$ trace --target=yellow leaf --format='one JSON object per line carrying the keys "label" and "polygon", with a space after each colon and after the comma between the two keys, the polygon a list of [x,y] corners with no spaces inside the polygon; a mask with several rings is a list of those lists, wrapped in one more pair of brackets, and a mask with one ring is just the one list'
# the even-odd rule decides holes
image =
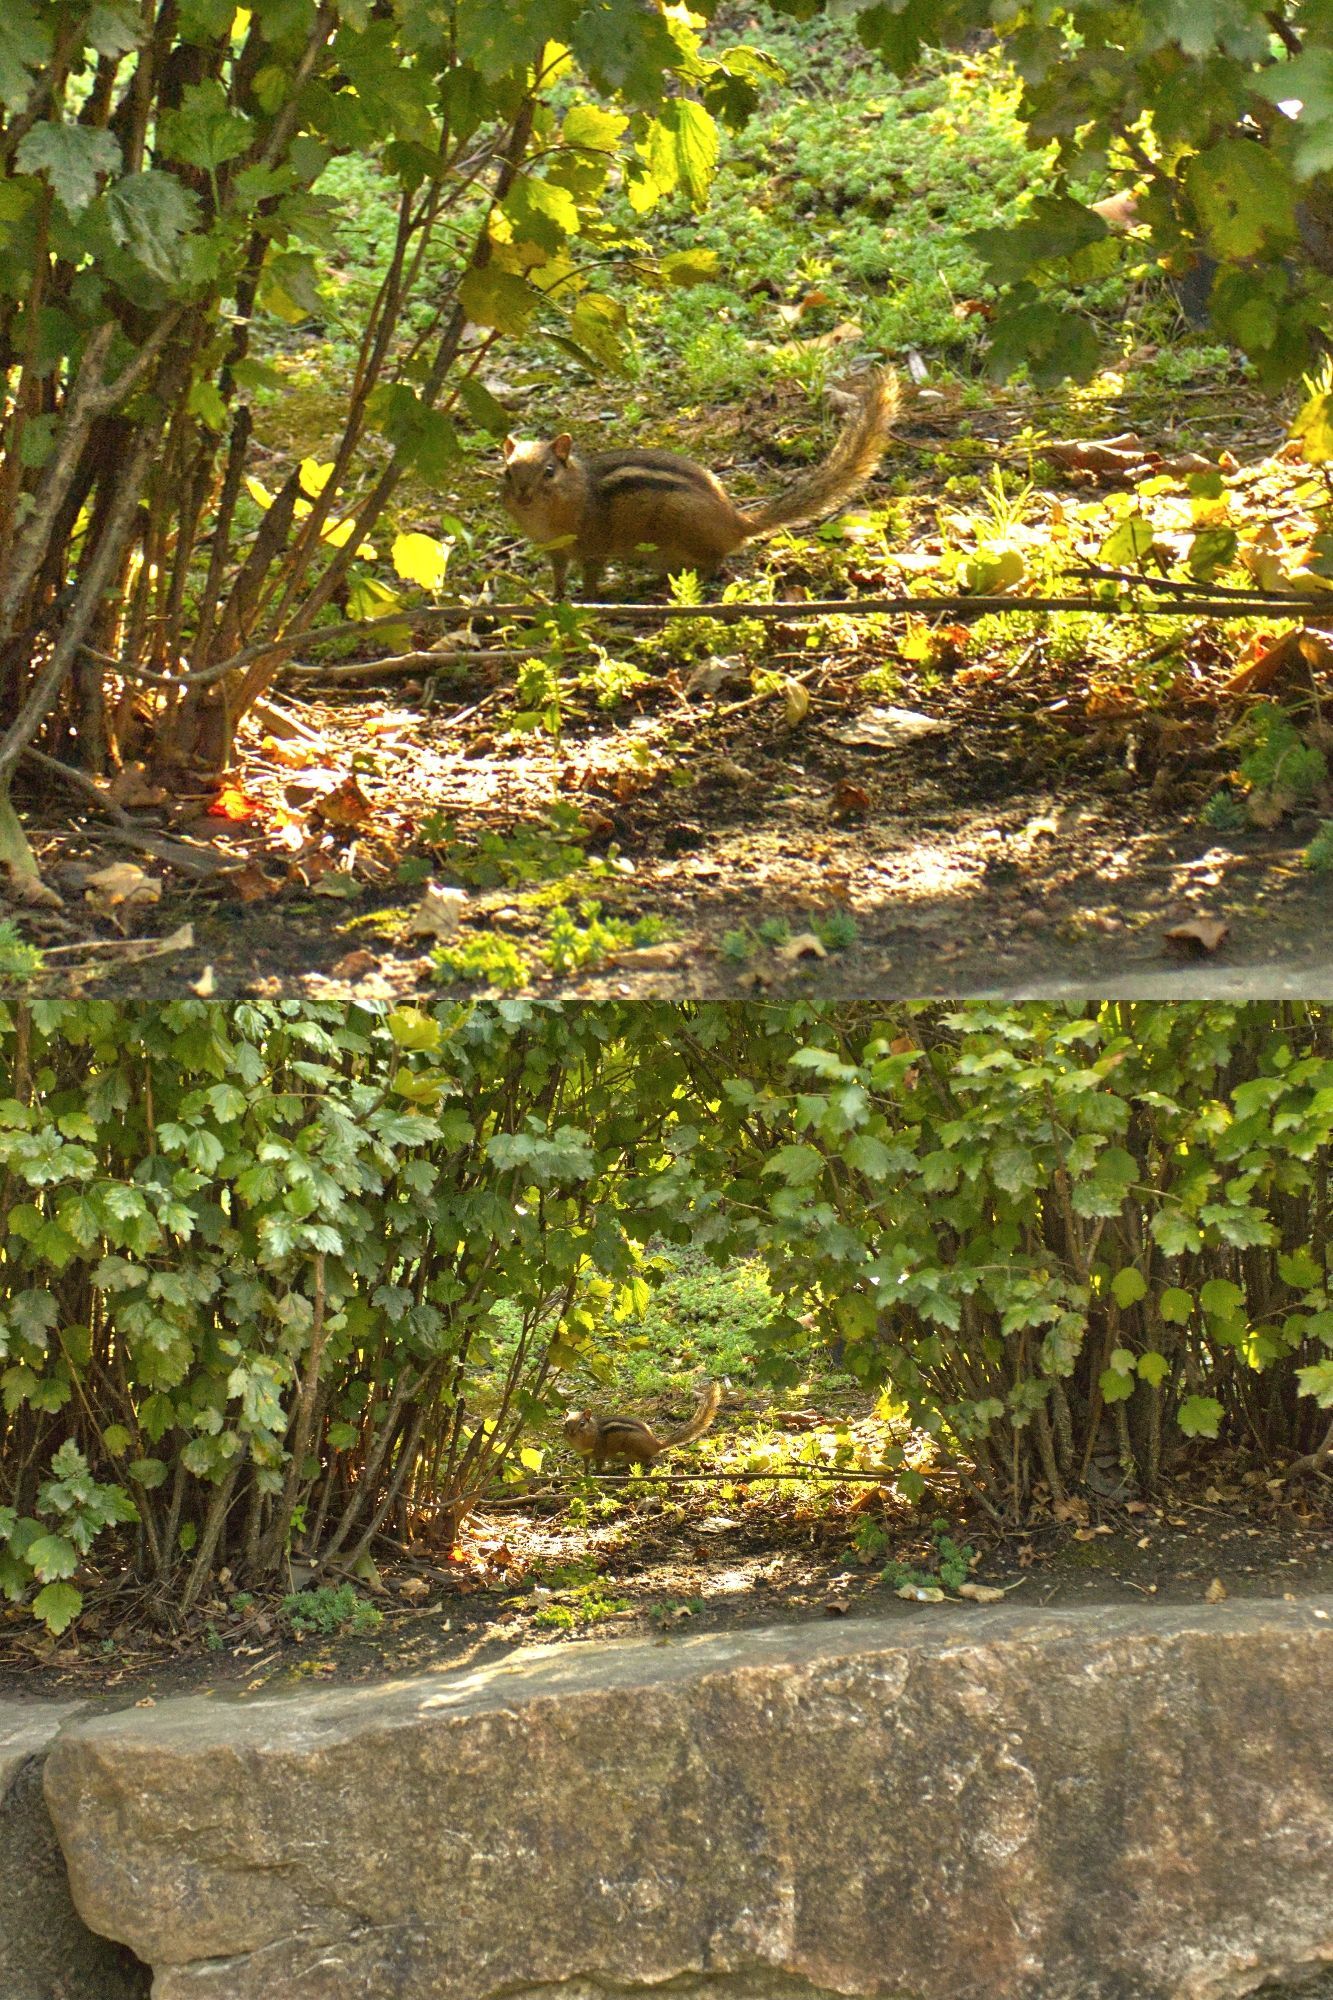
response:
{"label": "yellow leaf", "polygon": [[300,483],[303,491],[313,498],[317,498],[322,492],[333,470],[333,462],[321,463],[310,458],[301,461],[300,472]]}
{"label": "yellow leaf", "polygon": [[519,1453],[520,1463],[526,1469],[533,1472],[540,1471],[544,1457],[544,1451],[539,1448],[522,1448]]}
{"label": "yellow leaf", "polygon": [[257,478],[247,474],[244,482],[247,490],[257,506],[266,511],[273,505],[273,496]]}
{"label": "yellow leaf", "polygon": [[397,575],[430,591],[438,589],[444,578],[449,552],[447,545],[423,533],[411,532],[397,535],[392,546],[392,559]]}

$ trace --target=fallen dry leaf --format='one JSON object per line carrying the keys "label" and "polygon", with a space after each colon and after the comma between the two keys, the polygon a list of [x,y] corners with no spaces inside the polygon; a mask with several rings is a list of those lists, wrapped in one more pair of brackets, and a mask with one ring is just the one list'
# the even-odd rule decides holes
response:
{"label": "fallen dry leaf", "polygon": [[863,335],[863,327],[859,321],[850,320],[839,323],[827,332],[794,340],[788,344],[807,351],[826,351],[859,341]]}
{"label": "fallen dry leaf", "polygon": [[1224,683],[1224,693],[1241,694],[1267,688],[1284,673],[1294,668],[1305,667],[1326,674],[1333,668],[1333,650],[1322,636],[1307,629],[1286,633],[1275,642],[1264,647],[1253,660],[1241,668]]}
{"label": "fallen dry leaf", "polygon": [[380,961],[376,954],[366,949],[360,949],[345,954],[329,969],[333,978],[345,980],[357,980],[378,968]]}
{"label": "fallen dry leaf", "polygon": [[983,1604],[1002,1602],[1006,1596],[1005,1589],[968,1581],[960,1585],[956,1594],[960,1597]]}
{"label": "fallen dry leaf", "polygon": [[1130,434],[1121,439],[1102,441],[1065,439],[1042,445],[1042,455],[1075,470],[1133,477],[1157,465],[1157,455],[1145,449],[1137,437]]}
{"label": "fallen dry leaf", "polygon": [[874,707],[865,711],[844,729],[830,732],[836,741],[855,747],[896,748],[928,735],[946,733],[955,727],[951,722],[899,707]]}
{"label": "fallen dry leaf", "polygon": [[938,1603],[946,1601],[946,1594],[942,1588],[908,1583],[899,1587],[895,1594],[902,1599],[925,1603]]}
{"label": "fallen dry leaf", "polygon": [[259,864],[252,861],[240,869],[228,873],[224,879],[226,890],[244,903],[256,902],[270,898],[280,892],[283,886],[281,881],[267,875]]}
{"label": "fallen dry leaf", "polygon": [[837,812],[850,815],[861,815],[868,811],[870,804],[870,795],[865,788],[847,779],[840,779],[835,787],[833,798],[834,807]]}
{"label": "fallen dry leaf", "polygon": [[1207,1587],[1204,1593],[1204,1601],[1210,1603],[1218,1603],[1226,1599],[1229,1594],[1225,1585],[1219,1578],[1214,1578]]}
{"label": "fallen dry leaf", "polygon": [[225,782],[218,790],[206,808],[206,816],[236,822],[248,820],[256,815],[257,807],[238,783]]}
{"label": "fallen dry leaf", "polygon": [[644,946],[628,948],[614,954],[615,964],[627,970],[670,968],[680,962],[684,947],[678,943],[657,943]]}
{"label": "fallen dry leaf", "polygon": [[311,809],[312,816],[322,820],[326,825],[349,827],[362,825],[373,816],[373,806],[366,797],[355,774],[349,774],[331,791],[316,799]]}
{"label": "fallen dry leaf", "polygon": [[121,861],[90,874],[85,881],[85,899],[104,912],[133,905],[157,903],[163,890],[160,880],[149,876],[136,864]]}
{"label": "fallen dry leaf", "polygon": [[778,949],[778,957],[787,963],[805,959],[826,959],[827,949],[817,935],[811,932],[797,934],[786,940]]}
{"label": "fallen dry leaf", "polygon": [[465,892],[457,888],[432,882],[426,885],[418,905],[408,918],[404,928],[408,935],[422,935],[445,939],[454,937],[460,928],[467,899]]}
{"label": "fallen dry leaf", "polygon": [[165,788],[149,781],[145,767],[140,761],[130,761],[119,770],[106,788],[106,796],[114,803],[126,808],[161,804],[168,795]]}
{"label": "fallen dry leaf", "polygon": [[1184,956],[1197,958],[1214,953],[1229,934],[1230,925],[1223,920],[1211,918],[1199,918],[1184,922],[1165,931],[1164,937],[1170,947]]}
{"label": "fallen dry leaf", "polygon": [[785,720],[789,727],[796,727],[808,715],[810,707],[810,696],[806,687],[801,683],[794,680],[789,680],[784,683],[783,694]]}

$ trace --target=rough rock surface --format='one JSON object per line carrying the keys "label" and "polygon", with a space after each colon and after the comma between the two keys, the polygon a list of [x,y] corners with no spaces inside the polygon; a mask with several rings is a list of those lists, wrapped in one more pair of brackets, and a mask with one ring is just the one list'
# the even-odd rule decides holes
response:
{"label": "rough rock surface", "polygon": [[686,2000],[818,2000],[852,1994],[895,2000],[1231,2000],[1271,1981],[1312,1979],[1333,1962],[1333,1601],[1050,1611],[940,1609],[915,1619],[767,1629],[674,1642],[537,1649],[483,1669],[239,1703],[193,1699],[72,1723],[48,1759],[44,1783],[83,1917],[154,1965],[156,2000],[597,2000],[650,1988]]}
{"label": "rough rock surface", "polygon": [[63,1860],[41,1790],[41,1765],[62,1724],[77,1712],[72,1703],[0,1702],[0,1995],[5,2000],[147,2000],[150,1972],[121,1947],[89,1932],[73,1907]]}

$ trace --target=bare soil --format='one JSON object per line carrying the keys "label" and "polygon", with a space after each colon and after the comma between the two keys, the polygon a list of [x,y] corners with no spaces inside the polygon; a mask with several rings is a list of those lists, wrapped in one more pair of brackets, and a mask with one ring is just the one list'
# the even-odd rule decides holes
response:
{"label": "bare soil", "polygon": [[[115,1706],[186,1692],[246,1695],[316,1680],[342,1682],[457,1669],[532,1643],[588,1644],[707,1631],[857,1617],[930,1618],[934,1604],[901,1596],[899,1566],[929,1579],[939,1559],[938,1516],[912,1517],[878,1488],[838,1488],[832,1498],[783,1497],[767,1486],[672,1480],[660,1473],[625,1490],[626,1505],[593,1527],[571,1521],[559,1501],[478,1513],[452,1550],[406,1549],[382,1564],[379,1587],[368,1596],[383,1615],[374,1633],[294,1638],[274,1596],[236,1608],[220,1594],[178,1629],[170,1608],[107,1585],[73,1636],[57,1642],[40,1635],[26,1610],[0,1613],[0,1692],[83,1697]],[[1201,1605],[1224,1597],[1333,1598],[1333,1480],[1284,1489],[1251,1472],[1223,1478],[1186,1469],[1169,1492],[1151,1502],[1075,1500],[1015,1531],[959,1509],[945,1523],[952,1541],[971,1552],[969,1579],[1039,1607],[1153,1601]]]}

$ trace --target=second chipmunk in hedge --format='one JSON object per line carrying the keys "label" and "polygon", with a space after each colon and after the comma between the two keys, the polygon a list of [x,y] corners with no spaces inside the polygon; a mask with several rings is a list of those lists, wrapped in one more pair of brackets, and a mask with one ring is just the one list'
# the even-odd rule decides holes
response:
{"label": "second chipmunk in hedge", "polygon": [[504,440],[503,504],[526,537],[548,550],[557,594],[562,596],[571,559],[581,564],[585,595],[594,596],[607,560],[632,559],[667,574],[690,568],[706,576],[747,540],[820,519],[850,498],[872,475],[882,457],[899,404],[899,382],[892,370],[873,374],[857,408],[828,456],[781,494],[746,513],[731,501],[717,477],[703,465],[676,453],[648,449],[577,453],[567,431],[548,441]]}

